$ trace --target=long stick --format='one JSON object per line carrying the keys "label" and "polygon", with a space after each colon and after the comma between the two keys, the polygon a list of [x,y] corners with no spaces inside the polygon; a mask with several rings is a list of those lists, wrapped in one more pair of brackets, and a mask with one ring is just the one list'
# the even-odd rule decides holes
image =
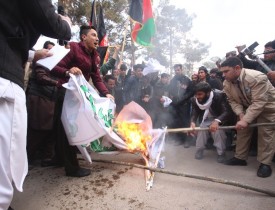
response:
{"label": "long stick", "polygon": [[[171,129],[167,129],[167,132],[182,132],[186,133],[184,132],[197,131],[205,131],[210,129],[208,128],[203,128],[197,127],[193,129],[191,128],[181,128]],[[262,123],[250,124],[249,127],[267,126],[273,126],[275,125],[275,121],[274,123]],[[217,129],[221,130],[234,129],[235,129],[235,126],[221,126]]]}
{"label": "long stick", "polygon": [[122,45],[121,52],[120,63],[124,62],[123,61],[123,54],[126,42],[127,29],[128,23],[126,20],[125,27],[124,36]]}
{"label": "long stick", "polygon": [[219,183],[227,185],[235,186],[237,187],[246,189],[266,194],[272,197],[275,197],[275,191],[273,191],[266,189],[262,189],[252,186],[240,183],[233,181],[227,180],[211,177],[202,176],[198,175],[182,173],[165,170],[161,169],[144,166],[142,165],[125,162],[117,161],[105,160],[97,159],[93,159],[94,162],[108,163],[111,164],[121,165],[139,168],[161,173],[167,174],[184,177],[191,178]]}

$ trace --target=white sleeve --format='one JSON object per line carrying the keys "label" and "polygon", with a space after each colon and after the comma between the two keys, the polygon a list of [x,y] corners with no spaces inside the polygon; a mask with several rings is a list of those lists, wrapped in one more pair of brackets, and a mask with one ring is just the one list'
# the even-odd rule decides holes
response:
{"label": "white sleeve", "polygon": [[29,62],[30,62],[34,59],[35,51],[31,50],[29,50],[28,61]]}

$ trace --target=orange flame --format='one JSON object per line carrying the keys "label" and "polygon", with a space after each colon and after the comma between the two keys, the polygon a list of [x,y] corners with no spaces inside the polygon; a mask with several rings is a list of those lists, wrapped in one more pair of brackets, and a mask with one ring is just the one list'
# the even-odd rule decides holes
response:
{"label": "orange flame", "polygon": [[141,124],[137,124],[133,123],[122,122],[117,124],[118,132],[118,133],[125,141],[129,150],[138,150],[145,151],[146,149],[146,142],[151,140],[152,139],[151,135],[147,134],[146,130],[143,128]]}

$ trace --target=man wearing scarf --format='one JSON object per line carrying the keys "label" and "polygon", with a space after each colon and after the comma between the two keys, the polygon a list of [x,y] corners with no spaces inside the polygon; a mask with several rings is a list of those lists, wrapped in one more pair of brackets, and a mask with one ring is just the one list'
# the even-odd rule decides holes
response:
{"label": "man wearing scarf", "polygon": [[217,162],[222,163],[224,162],[225,158],[226,141],[227,137],[224,130],[218,130],[220,124],[229,124],[232,119],[233,113],[226,99],[226,95],[222,91],[216,90],[212,90],[210,85],[206,82],[199,82],[195,87],[195,96],[192,100],[191,128],[196,128],[196,122],[200,122],[200,127],[203,128],[209,127],[209,131],[198,131],[197,135],[196,144],[196,151],[195,158],[199,160],[203,158],[203,154],[205,147],[206,143],[210,136],[212,137],[218,154],[217,158]]}

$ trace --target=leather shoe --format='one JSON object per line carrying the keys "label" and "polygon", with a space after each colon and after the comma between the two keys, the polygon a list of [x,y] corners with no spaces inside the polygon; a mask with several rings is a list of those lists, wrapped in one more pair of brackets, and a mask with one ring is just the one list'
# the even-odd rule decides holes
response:
{"label": "leather shoe", "polygon": [[260,177],[265,178],[271,176],[272,172],[272,170],[270,166],[265,164],[263,164],[261,163],[257,172],[257,176]]}
{"label": "leather shoe", "polygon": [[246,160],[239,159],[239,158],[234,157],[224,162],[225,165],[232,165],[237,166],[235,165],[242,166],[246,166],[247,164]]}
{"label": "leather shoe", "polygon": [[70,172],[66,172],[66,176],[75,177],[82,177],[87,176],[91,174],[91,170],[90,169],[82,168],[79,167],[76,171]]}

